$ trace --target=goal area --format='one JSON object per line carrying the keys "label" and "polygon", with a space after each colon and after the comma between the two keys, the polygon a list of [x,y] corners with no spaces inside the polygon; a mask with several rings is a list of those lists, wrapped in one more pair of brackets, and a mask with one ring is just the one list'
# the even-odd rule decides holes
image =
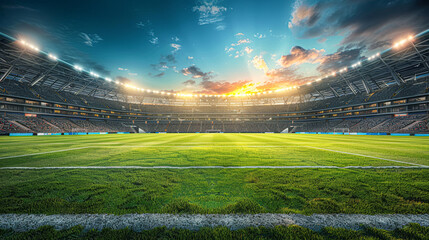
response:
{"label": "goal area", "polygon": [[334,128],[334,133],[337,134],[343,134],[347,133],[348,134],[350,133],[349,128]]}
{"label": "goal area", "polygon": [[205,131],[207,132],[205,133],[220,133],[223,131],[215,129],[210,129]]}

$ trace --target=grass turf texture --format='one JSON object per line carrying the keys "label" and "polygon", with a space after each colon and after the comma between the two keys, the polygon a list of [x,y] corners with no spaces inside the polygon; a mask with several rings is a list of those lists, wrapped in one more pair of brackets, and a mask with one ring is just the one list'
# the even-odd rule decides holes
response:
{"label": "grass turf texture", "polygon": [[[21,170],[4,170],[0,171],[0,213],[44,213],[48,214],[71,213],[111,213],[115,214],[138,213],[259,213],[263,212],[286,213],[359,213],[366,214],[389,213],[429,213],[429,169],[373,169],[369,170],[347,169],[189,169],[185,170],[159,169],[134,170],[125,169]],[[92,147],[83,149],[4,159],[0,159],[0,167],[13,166],[115,166],[123,165],[152,166],[210,166],[214,165],[233,166],[268,165],[275,166],[298,165],[363,166],[408,165],[378,159],[315,149],[302,146],[311,146],[420,164],[429,165],[429,139],[424,137],[370,136],[338,136],[271,134],[137,134],[133,135],[0,137],[0,157],[40,153],[80,147]]]}
{"label": "grass turf texture", "polygon": [[325,228],[321,231],[317,232],[298,226],[279,226],[272,228],[266,228],[262,227],[254,228],[248,228],[237,230],[230,230],[224,227],[206,228],[196,231],[181,229],[175,229],[157,228],[140,232],[135,232],[128,229],[118,230],[105,229],[101,231],[93,230],[85,232],[82,227],[78,226],[65,230],[58,231],[48,226],[26,232],[15,232],[8,230],[0,230],[0,238],[9,240],[20,239],[41,239],[45,240],[50,239],[187,239],[220,239],[224,240],[231,239],[295,239],[299,240],[306,239],[321,239],[340,240],[347,239],[351,240],[356,239],[362,240],[363,239],[390,239],[429,239],[429,227],[423,227],[417,224],[410,224],[400,229],[389,231],[372,228],[365,228],[357,231],[338,228]]}

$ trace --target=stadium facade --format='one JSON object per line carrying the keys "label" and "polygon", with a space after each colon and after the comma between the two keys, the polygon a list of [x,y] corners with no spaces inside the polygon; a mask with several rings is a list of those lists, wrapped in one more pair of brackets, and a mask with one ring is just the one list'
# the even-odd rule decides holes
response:
{"label": "stadium facade", "polygon": [[429,132],[428,122],[429,100],[429,30],[408,39],[404,40],[387,50],[314,82],[286,91],[240,96],[204,95],[182,96],[173,92],[148,91],[128,87],[123,83],[104,78],[63,61],[32,46],[5,35],[0,36],[0,134],[63,133],[112,132],[298,132],[325,133],[423,134]]}

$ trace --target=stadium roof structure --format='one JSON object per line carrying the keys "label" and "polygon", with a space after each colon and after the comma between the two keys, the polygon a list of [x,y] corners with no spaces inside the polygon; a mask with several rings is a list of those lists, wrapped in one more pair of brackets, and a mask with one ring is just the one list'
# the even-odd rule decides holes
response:
{"label": "stadium roof structure", "polygon": [[400,85],[408,81],[414,81],[429,77],[429,29],[415,36],[409,36],[397,43],[389,49],[340,70],[335,70],[329,75],[301,86],[297,89],[291,88],[286,91],[273,91],[242,96],[191,94],[181,94],[177,92],[146,90],[134,87],[126,83],[122,83],[86,70],[79,66],[68,63],[49,53],[45,52],[25,41],[16,39],[0,32],[0,82],[6,80],[15,80],[27,85],[52,88],[59,92],[64,91],[72,93],[97,97],[138,103],[176,105],[185,105],[190,102],[198,104],[221,104],[260,105],[275,105],[317,100],[353,94],[370,93],[393,84]]}

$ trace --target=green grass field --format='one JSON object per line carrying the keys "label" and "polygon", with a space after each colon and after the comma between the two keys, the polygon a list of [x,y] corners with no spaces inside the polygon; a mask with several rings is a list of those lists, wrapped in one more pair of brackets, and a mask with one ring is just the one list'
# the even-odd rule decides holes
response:
{"label": "green grass field", "polygon": [[141,166],[149,167],[170,166],[334,166],[340,167],[353,166],[429,166],[429,137],[322,135],[274,134],[132,134],[126,135],[0,137],[0,172],[0,213],[112,213],[116,214],[137,213],[259,213],[263,212],[284,213],[361,213],[366,214],[389,213],[429,213],[429,169],[420,168],[410,169],[311,169],[306,168],[290,169],[239,169],[235,168],[217,169],[3,169],[7,167]]}

